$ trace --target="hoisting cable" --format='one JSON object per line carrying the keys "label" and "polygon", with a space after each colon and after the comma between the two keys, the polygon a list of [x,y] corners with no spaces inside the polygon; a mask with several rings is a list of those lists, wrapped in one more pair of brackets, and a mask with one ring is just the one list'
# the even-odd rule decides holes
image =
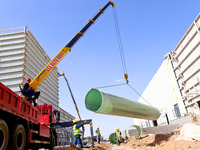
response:
{"label": "hoisting cable", "polygon": [[128,77],[126,65],[124,55],[122,43],[119,29],[118,21],[116,11],[114,6],[112,10],[113,10],[113,15],[115,26],[117,37],[118,43],[120,54],[122,65],[124,76],[124,77],[126,81],[127,84],[128,82]]}
{"label": "hoisting cable", "polygon": [[105,86],[100,87],[96,87],[96,89],[105,88],[107,88],[117,86],[126,85],[128,83],[123,83],[121,84],[117,84]]}
{"label": "hoisting cable", "polygon": [[129,84],[127,70],[125,60],[123,49],[121,38],[119,28],[118,21],[116,13],[115,7],[113,7],[113,15],[115,26],[117,37],[118,43],[120,54],[122,65],[124,76],[124,77],[126,81],[126,83],[111,85],[106,86],[98,87],[95,89],[106,88],[112,87],[116,86],[127,85],[136,93],[147,103],[151,106],[152,106],[140,93]]}
{"label": "hoisting cable", "polygon": [[128,82],[128,77],[126,65],[125,60],[123,49],[121,38],[119,28],[118,21],[116,13],[115,7],[113,7],[113,15],[115,26],[116,32],[118,43],[120,55],[122,65],[124,76],[125,81],[126,79],[126,83],[111,85],[99,87],[97,87],[97,89],[104,88],[106,88],[111,87],[124,85],[128,83],[129,81]]}
{"label": "hoisting cable", "polygon": [[152,106],[140,93],[136,90],[128,83],[127,84],[134,92],[135,90],[135,94],[136,93],[146,102],[150,105]]}
{"label": "hoisting cable", "polygon": [[130,81],[128,81],[128,77],[126,65],[125,60],[123,49],[121,38],[119,28],[117,16],[115,8],[113,6],[113,17],[114,19],[116,32],[118,41],[119,48],[121,60],[124,74],[124,77],[126,81],[126,84],[133,90],[144,100],[150,105],[153,106],[145,99],[144,98],[140,93],[139,95],[139,91],[138,93],[128,82]]}

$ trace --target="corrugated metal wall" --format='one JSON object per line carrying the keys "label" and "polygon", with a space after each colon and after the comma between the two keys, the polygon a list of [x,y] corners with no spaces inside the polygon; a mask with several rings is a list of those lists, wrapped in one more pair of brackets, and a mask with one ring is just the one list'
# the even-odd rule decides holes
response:
{"label": "corrugated metal wall", "polygon": [[198,114],[200,113],[199,109],[200,105],[200,14],[199,14],[190,27],[177,46],[173,52],[172,50],[172,55],[171,55],[175,73],[177,77],[177,81],[180,87],[180,90],[182,95],[182,99],[185,105],[187,112],[190,112]]}
{"label": "corrugated metal wall", "polygon": [[[51,60],[32,34],[27,27],[22,27],[18,28],[4,30],[0,30],[0,81],[21,96],[19,85],[23,86],[26,81],[26,78],[30,78],[33,80],[36,76],[49,62]],[[59,91],[58,72],[58,68],[56,67],[39,86],[38,89],[41,93],[38,100],[38,104],[43,104],[45,103],[52,104],[55,109],[59,110],[61,114],[60,116],[61,122],[68,121],[72,121],[75,117],[68,113],[57,105],[59,105]],[[60,128],[60,135],[63,135],[59,139],[58,144],[61,144],[63,140],[70,140],[70,143],[73,139],[73,133],[72,128],[68,128],[64,130]],[[68,141],[64,141],[65,144]]]}
{"label": "corrugated metal wall", "polygon": [[23,74],[24,56],[25,51],[24,46],[25,48],[25,33],[24,28],[19,28],[17,29],[0,31],[0,81],[7,86],[18,93],[19,93],[19,85],[23,82],[22,78]]}
{"label": "corrugated metal wall", "polygon": [[[32,34],[27,27],[22,27],[18,28],[4,30],[0,30],[0,81],[18,94],[21,95],[19,85],[23,86],[26,81],[26,78],[30,78],[33,80],[35,77],[46,65],[51,60]],[[38,100],[38,104],[51,103],[53,107],[61,111],[61,121],[70,121],[74,119],[74,116],[73,116],[62,109],[58,107],[59,101],[59,95],[58,68],[56,67],[41,84],[38,88],[41,94]]]}
{"label": "corrugated metal wall", "polygon": [[[0,77],[0,81],[14,91],[20,94],[19,85],[24,86],[22,85],[26,82],[26,78],[30,78],[33,80],[38,73],[43,69],[50,60],[48,56],[34,37],[28,29],[29,28],[23,27],[25,28],[20,28],[9,30],[0,31],[1,32],[0,37],[0,73],[1,71]],[[51,73],[41,84],[37,89],[42,93],[38,100],[39,104],[47,103],[51,103],[55,108],[58,108],[58,76],[57,74],[58,70],[56,67]]]}
{"label": "corrugated metal wall", "polygon": [[[160,110],[161,114],[160,118],[158,120],[158,124],[167,123],[166,113],[167,114],[169,121],[182,117],[186,114],[193,113],[200,114],[200,14],[199,14],[183,37],[178,44],[174,50],[170,52],[164,57],[164,61],[143,93],[139,101],[145,103],[142,97],[143,97],[151,104],[156,107]],[[152,121],[134,119],[135,123],[144,127],[153,126]]]}
{"label": "corrugated metal wall", "polygon": [[[166,56],[163,62],[150,82],[146,88],[142,95],[142,97],[140,97],[138,101],[145,104],[149,105],[148,103],[157,108],[158,108],[161,114],[160,118],[157,120],[158,124],[166,124],[167,122],[166,114],[168,115],[169,121],[176,119],[180,117],[180,115],[184,115],[184,113],[186,113],[181,96],[178,85],[176,81],[171,62],[168,56]],[[153,125],[152,121],[150,121],[139,119],[134,119],[135,124],[142,125],[142,127],[148,127],[153,126]],[[177,105],[179,106],[179,110],[173,106],[175,106]],[[182,114],[177,114],[177,111],[182,112]]]}

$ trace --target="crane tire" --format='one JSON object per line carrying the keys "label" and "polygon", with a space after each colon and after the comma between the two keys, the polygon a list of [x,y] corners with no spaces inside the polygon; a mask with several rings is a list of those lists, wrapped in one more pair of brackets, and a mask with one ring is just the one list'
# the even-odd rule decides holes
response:
{"label": "crane tire", "polygon": [[12,142],[12,146],[13,150],[24,150],[26,143],[26,134],[24,126],[20,124],[16,124],[18,125],[13,126],[13,133]]}
{"label": "crane tire", "polygon": [[7,124],[4,120],[0,119],[0,150],[4,150],[8,148],[7,147],[9,139],[9,130]]}

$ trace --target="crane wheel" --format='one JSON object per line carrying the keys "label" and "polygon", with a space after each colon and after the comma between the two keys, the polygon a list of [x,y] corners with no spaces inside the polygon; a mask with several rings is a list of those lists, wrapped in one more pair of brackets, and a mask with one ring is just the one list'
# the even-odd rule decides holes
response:
{"label": "crane wheel", "polygon": [[5,121],[0,119],[0,150],[4,150],[8,148],[7,147],[9,139],[9,130],[6,122]]}
{"label": "crane wheel", "polygon": [[16,124],[18,125],[13,126],[13,133],[12,142],[13,150],[24,150],[26,143],[26,134],[24,126],[20,124]]}

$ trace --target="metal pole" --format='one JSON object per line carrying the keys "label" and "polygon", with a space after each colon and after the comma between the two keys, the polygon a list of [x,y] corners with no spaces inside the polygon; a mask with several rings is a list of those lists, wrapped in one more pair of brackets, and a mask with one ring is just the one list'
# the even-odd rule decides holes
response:
{"label": "metal pole", "polygon": [[78,108],[74,97],[71,89],[68,81],[66,77],[64,72],[63,71],[60,75],[59,73],[59,76],[63,76],[66,82],[68,87],[73,101],[78,115],[79,119],[82,120],[80,116]]}
{"label": "metal pole", "polygon": [[90,123],[90,129],[92,142],[92,147],[94,147],[94,142],[93,133],[93,129],[92,120]]}
{"label": "metal pole", "polygon": [[[77,112],[79,119],[80,120],[82,120],[80,115],[79,112],[76,102],[71,89],[68,81],[66,77],[64,72],[60,73],[62,74],[58,73],[59,76],[63,76],[66,82],[71,95],[73,102],[75,106],[75,108]],[[82,138],[84,139],[84,130],[85,132],[84,126],[82,126],[83,132]]]}

